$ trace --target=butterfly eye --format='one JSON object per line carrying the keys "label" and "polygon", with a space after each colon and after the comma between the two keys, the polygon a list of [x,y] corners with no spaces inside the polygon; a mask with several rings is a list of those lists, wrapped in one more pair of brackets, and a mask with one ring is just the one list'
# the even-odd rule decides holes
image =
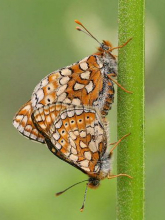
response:
{"label": "butterfly eye", "polygon": [[46,88],[49,90],[50,90],[50,87]]}
{"label": "butterfly eye", "polygon": [[79,121],[80,124],[82,121],[82,119],[77,120]]}
{"label": "butterfly eye", "polygon": [[71,124],[72,124],[76,121],[73,120],[71,120]]}
{"label": "butterfly eye", "polygon": [[61,133],[64,134],[65,132],[65,130],[62,130]]}

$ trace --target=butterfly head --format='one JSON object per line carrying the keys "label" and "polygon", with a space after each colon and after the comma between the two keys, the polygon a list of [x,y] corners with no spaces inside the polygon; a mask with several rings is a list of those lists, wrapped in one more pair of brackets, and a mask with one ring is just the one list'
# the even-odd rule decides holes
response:
{"label": "butterfly head", "polygon": [[112,57],[112,59],[116,60],[116,56],[115,56],[111,53],[113,49],[114,49],[112,44],[108,41],[103,40],[103,41],[100,45],[100,47],[98,47],[98,51],[99,55],[101,55],[105,56],[105,54],[107,54]]}
{"label": "butterfly head", "polygon": [[100,180],[96,178],[90,177],[89,179],[88,186],[89,188],[94,189],[98,188],[100,185]]}

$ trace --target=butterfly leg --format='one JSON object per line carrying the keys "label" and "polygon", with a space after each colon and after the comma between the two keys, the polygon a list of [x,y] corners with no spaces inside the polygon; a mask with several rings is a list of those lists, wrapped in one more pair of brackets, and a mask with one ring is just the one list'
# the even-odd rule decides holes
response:
{"label": "butterfly leg", "polygon": [[[111,159],[111,155],[112,156],[114,150],[122,140],[131,134],[131,133],[124,135],[121,139],[116,142],[111,144],[112,145],[113,145],[115,146],[111,149],[109,155]],[[123,174],[113,175],[109,173],[107,177],[109,179],[111,179],[122,176],[126,176],[130,178],[133,178],[131,176],[127,174]]]}
{"label": "butterfly leg", "polygon": [[108,174],[107,178],[110,179],[116,178],[121,176],[125,176],[132,179],[134,177],[129,176],[131,175],[126,174],[122,174],[114,175]]}
{"label": "butterfly leg", "polygon": [[125,42],[125,43],[121,45],[116,47],[113,47],[109,50],[111,51],[115,49],[119,49],[127,45],[132,39],[131,37],[130,39]]}
{"label": "butterfly leg", "polygon": [[113,76],[113,74],[109,74],[107,75],[110,80],[112,81],[124,91],[127,93],[128,93],[132,94],[133,92],[127,90],[122,86],[115,80],[110,76]]}
{"label": "butterfly leg", "polygon": [[114,145],[112,149],[111,148],[109,155],[110,153],[110,158],[114,150],[122,140],[131,134],[131,133],[128,134],[124,135],[123,137],[116,142],[111,144],[112,145]]}

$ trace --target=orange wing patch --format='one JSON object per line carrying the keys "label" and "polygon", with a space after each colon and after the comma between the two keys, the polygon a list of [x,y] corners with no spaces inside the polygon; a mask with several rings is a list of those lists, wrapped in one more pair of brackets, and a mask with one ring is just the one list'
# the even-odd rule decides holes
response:
{"label": "orange wing patch", "polygon": [[13,120],[13,124],[16,129],[23,135],[28,138],[42,143],[45,143],[45,139],[38,131],[34,125],[32,121],[31,116],[33,110],[32,109],[31,101],[28,101],[16,114]]}

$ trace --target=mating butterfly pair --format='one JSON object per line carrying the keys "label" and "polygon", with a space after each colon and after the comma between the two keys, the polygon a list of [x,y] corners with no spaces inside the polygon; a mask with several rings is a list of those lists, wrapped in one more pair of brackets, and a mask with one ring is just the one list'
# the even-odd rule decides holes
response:
{"label": "mating butterfly pair", "polygon": [[[30,101],[27,102],[18,112],[13,120],[13,124],[18,130],[22,134],[30,139],[43,143],[46,143],[51,152],[61,159],[76,167],[89,176],[87,187],[94,188],[98,187],[101,180],[107,177],[112,178],[110,174],[110,162],[112,151],[109,153],[106,152],[107,148],[107,143],[108,129],[107,122],[105,117],[110,109],[114,98],[114,89],[113,82],[115,82],[113,78],[117,76],[117,65],[116,58],[111,52],[115,49],[122,47],[128,43],[128,42],[119,47],[113,48],[111,44],[107,41],[103,41],[97,52],[71,65],[53,72],[44,78],[35,88]],[[75,21],[84,28],[85,32],[97,41],[97,40],[79,21]],[[76,29],[84,32],[81,28]],[[82,210],[83,210],[84,205],[83,203]],[[61,191],[58,195],[62,193]]]}

